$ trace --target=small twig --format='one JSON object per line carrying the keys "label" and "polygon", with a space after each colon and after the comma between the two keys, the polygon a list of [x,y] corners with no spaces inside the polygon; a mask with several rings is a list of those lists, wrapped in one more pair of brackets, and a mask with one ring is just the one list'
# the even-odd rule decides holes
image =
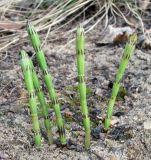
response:
{"label": "small twig", "polygon": [[7,50],[6,49],[6,53],[4,58],[0,60],[1,63],[3,61],[7,58],[8,54]]}
{"label": "small twig", "polygon": [[13,92],[14,92],[17,87],[18,89],[18,86],[15,86],[10,92],[9,94],[10,98]]}
{"label": "small twig", "polygon": [[9,85],[12,81],[13,80],[10,81],[0,90],[0,94],[2,94],[2,92],[5,88],[6,90],[6,87],[10,86]]}

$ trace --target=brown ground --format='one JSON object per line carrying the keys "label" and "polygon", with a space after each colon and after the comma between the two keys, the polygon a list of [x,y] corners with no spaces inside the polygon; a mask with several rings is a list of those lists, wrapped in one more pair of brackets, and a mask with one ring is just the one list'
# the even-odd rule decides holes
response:
{"label": "brown ground", "polygon": [[[63,34],[68,31],[68,28],[58,31],[58,33],[51,35],[50,39],[44,47],[50,72],[51,72],[54,78],[54,82],[62,108],[62,112],[66,120],[66,132],[68,139],[70,139],[69,143],[67,147],[62,148],[56,144],[49,146],[46,139],[45,132],[41,117],[43,140],[41,149],[36,149],[33,145],[33,136],[29,112],[27,108],[26,95],[22,78],[22,75],[19,64],[19,51],[22,47],[28,51],[34,51],[27,43],[22,46],[13,47],[7,51],[7,56],[5,52],[1,52],[0,71],[0,155],[0,160],[50,160],[95,160],[99,159],[104,160],[150,160],[151,158],[151,104],[151,74],[151,50],[143,50],[136,49],[135,53],[130,61],[123,80],[123,84],[128,93],[123,99],[116,102],[114,113],[114,122],[118,122],[111,128],[108,134],[103,133],[102,126],[102,119],[106,110],[107,105],[107,101],[111,92],[110,82],[114,80],[120,59],[124,48],[112,45],[106,45],[99,48],[96,44],[100,39],[100,34],[101,26],[98,25],[97,29],[95,29],[90,33],[86,34],[86,73],[87,85],[89,89],[88,102],[92,124],[92,141],[90,152],[85,152],[83,148],[83,137],[84,133],[81,123],[81,118],[79,110],[79,103],[76,86],[77,86],[77,75],[75,49],[74,42],[72,42],[66,46],[67,42],[71,38]],[[50,116],[55,125],[55,118],[51,108],[50,110]],[[54,138],[56,138],[57,128],[53,127]],[[35,56],[33,58],[35,66],[38,66],[35,60]],[[69,113],[73,116],[68,117]]]}

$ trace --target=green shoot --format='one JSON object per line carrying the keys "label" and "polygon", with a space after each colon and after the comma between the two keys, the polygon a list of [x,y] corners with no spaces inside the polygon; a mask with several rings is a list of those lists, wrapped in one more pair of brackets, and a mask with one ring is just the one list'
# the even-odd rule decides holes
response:
{"label": "green shoot", "polygon": [[37,110],[36,97],[35,91],[32,78],[32,72],[29,58],[25,51],[23,50],[19,53],[21,53],[21,62],[20,64],[23,72],[25,84],[28,92],[29,97],[29,101],[31,116],[32,120],[33,130],[35,135],[34,140],[35,138],[35,143],[38,147],[39,146],[41,145],[41,141],[40,126],[39,126]]}
{"label": "green shoot", "polygon": [[77,28],[76,39],[76,48],[77,62],[78,74],[79,86],[80,100],[81,110],[83,118],[83,122],[85,130],[85,148],[88,149],[90,148],[90,131],[91,133],[90,125],[90,121],[87,104],[86,96],[86,92],[85,75],[85,61],[84,44],[84,30],[81,26]]}
{"label": "green shoot", "polygon": [[31,41],[33,47],[36,53],[36,57],[40,67],[43,73],[44,77],[44,81],[46,85],[48,90],[49,96],[53,104],[53,107],[55,112],[57,123],[59,133],[60,137],[60,141],[62,145],[65,145],[66,143],[65,131],[64,122],[61,113],[60,108],[60,104],[59,106],[58,100],[54,87],[51,75],[48,73],[48,69],[47,64],[44,53],[41,47],[41,43],[38,35],[35,29],[32,25],[28,23],[27,25],[27,29],[29,37]]}
{"label": "green shoot", "polygon": [[131,35],[130,38],[125,47],[124,53],[120,63],[118,71],[116,77],[115,81],[113,85],[111,96],[110,100],[109,100],[107,112],[105,120],[105,122],[104,126],[105,130],[108,130],[110,126],[111,116],[112,118],[113,109],[115,102],[120,86],[120,82],[122,79],[126,68],[129,61],[129,60],[133,54],[135,49],[135,46],[137,41],[137,37],[136,33],[135,33]]}
{"label": "green shoot", "polygon": [[38,99],[40,103],[42,110],[42,111],[44,118],[44,122],[47,133],[48,140],[49,144],[52,144],[53,143],[52,134],[51,127],[51,123],[49,118],[49,114],[47,105],[44,95],[43,91],[41,89],[39,80],[33,65],[32,61],[30,60],[32,72],[32,76],[34,87],[36,91],[36,93],[38,97]]}

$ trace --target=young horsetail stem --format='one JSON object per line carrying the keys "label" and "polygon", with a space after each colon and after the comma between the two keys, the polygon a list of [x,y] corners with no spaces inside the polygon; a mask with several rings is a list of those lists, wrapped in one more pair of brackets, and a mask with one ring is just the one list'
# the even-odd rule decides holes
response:
{"label": "young horsetail stem", "polygon": [[35,70],[32,62],[30,58],[31,70],[32,68],[32,74],[33,82],[36,93],[38,97],[38,99],[40,103],[41,109],[42,107],[42,111],[44,118],[44,123],[46,130],[49,144],[52,144],[53,142],[51,127],[51,123],[49,118],[49,114],[47,104],[45,99],[44,94],[40,86],[39,78],[38,77]]}
{"label": "young horsetail stem", "polygon": [[21,63],[20,61],[21,68],[23,72],[25,84],[28,92],[29,98],[29,102],[31,115],[33,128],[34,134],[35,144],[38,146],[42,145],[41,144],[41,139],[40,128],[38,118],[37,108],[36,101],[36,96],[34,87],[32,77],[32,73],[31,68],[30,61],[28,56],[24,50],[23,50],[20,52],[21,56]]}
{"label": "young horsetail stem", "polygon": [[127,43],[125,47],[123,56],[120,63],[118,71],[116,75],[115,81],[113,85],[111,96],[111,97],[108,103],[108,107],[104,126],[105,130],[108,130],[110,126],[110,123],[112,115],[113,109],[115,102],[120,86],[120,82],[122,79],[128,63],[130,59],[134,52],[136,43],[137,41],[137,34],[135,33],[131,35],[128,42]]}
{"label": "young horsetail stem", "polygon": [[90,126],[90,120],[88,110],[86,96],[86,92],[85,75],[85,62],[84,45],[85,45],[84,30],[80,25],[77,29],[76,38],[76,47],[77,63],[78,74],[79,86],[80,100],[81,110],[83,118],[83,123],[85,130],[85,148],[88,149],[90,148],[90,135],[91,131]]}
{"label": "young horsetail stem", "polygon": [[64,123],[61,113],[60,108],[60,104],[59,106],[58,100],[54,87],[51,75],[49,74],[47,64],[44,53],[41,47],[41,44],[40,39],[34,27],[29,23],[27,23],[27,29],[28,35],[31,41],[33,47],[36,53],[36,57],[40,67],[43,73],[44,77],[44,81],[48,90],[49,96],[53,104],[53,106],[56,117],[57,124],[59,133],[60,139],[61,144],[64,145],[66,144],[65,130]]}

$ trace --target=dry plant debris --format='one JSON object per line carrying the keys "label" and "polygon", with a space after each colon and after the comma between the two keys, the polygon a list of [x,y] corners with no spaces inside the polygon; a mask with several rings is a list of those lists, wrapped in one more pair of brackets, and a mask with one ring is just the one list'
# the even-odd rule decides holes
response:
{"label": "dry plant debris", "polygon": [[[22,43],[26,40],[23,39],[27,36],[24,25],[25,26],[27,19],[32,22],[38,32],[41,31],[47,31],[47,34],[44,39],[44,44],[49,37],[49,33],[53,34],[59,29],[70,24],[75,21],[78,17],[82,16],[82,23],[86,31],[87,32],[91,30],[95,27],[100,23],[104,22],[104,28],[106,28],[112,18],[113,24],[117,24],[117,17],[121,17],[128,24],[132,26],[136,26],[130,22],[127,17],[130,16],[134,16],[141,24],[142,32],[144,28],[142,20],[139,14],[139,4],[136,4],[135,1],[122,1],[104,0],[100,1],[96,0],[79,0],[75,1],[71,0],[57,1],[59,0],[53,1],[48,2],[50,3],[44,3],[48,1],[41,0],[43,1],[29,1],[15,0],[17,1],[10,0],[12,1],[0,0],[0,21],[7,23],[5,24],[1,24],[0,34],[2,37],[0,40],[0,50],[2,50],[12,46],[13,45],[17,45],[18,42]],[[69,34],[76,30],[76,28],[72,28],[65,34]],[[89,11],[90,15],[87,17],[84,15]],[[91,12],[92,7],[96,10]],[[124,5],[124,10],[122,9]],[[6,31],[7,28],[7,33]]]}

